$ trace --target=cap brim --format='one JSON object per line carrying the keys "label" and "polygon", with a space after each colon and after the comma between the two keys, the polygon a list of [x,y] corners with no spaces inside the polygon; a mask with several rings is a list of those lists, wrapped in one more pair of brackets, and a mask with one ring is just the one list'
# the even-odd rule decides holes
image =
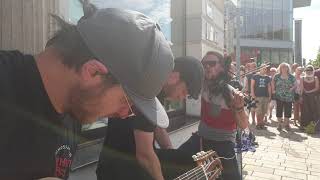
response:
{"label": "cap brim", "polygon": [[169,125],[169,119],[167,114],[164,108],[160,102],[156,97],[152,99],[148,99],[143,97],[138,96],[131,91],[124,87],[124,89],[128,96],[132,101],[134,105],[152,124],[157,126],[161,128],[167,128]]}

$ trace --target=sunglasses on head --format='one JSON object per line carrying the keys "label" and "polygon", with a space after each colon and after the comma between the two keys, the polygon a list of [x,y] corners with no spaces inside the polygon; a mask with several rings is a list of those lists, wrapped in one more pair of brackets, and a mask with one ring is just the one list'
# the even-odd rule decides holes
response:
{"label": "sunglasses on head", "polygon": [[202,62],[203,65],[204,66],[208,65],[208,66],[212,67],[219,63],[220,62],[214,61],[206,61]]}

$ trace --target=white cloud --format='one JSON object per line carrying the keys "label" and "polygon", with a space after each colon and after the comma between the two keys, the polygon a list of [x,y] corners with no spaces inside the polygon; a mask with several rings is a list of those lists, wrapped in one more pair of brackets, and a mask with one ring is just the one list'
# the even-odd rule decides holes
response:
{"label": "white cloud", "polygon": [[93,2],[99,6],[97,7],[104,8],[108,7],[117,8],[130,9],[134,10],[141,11],[151,8],[153,5],[154,0],[94,0]]}

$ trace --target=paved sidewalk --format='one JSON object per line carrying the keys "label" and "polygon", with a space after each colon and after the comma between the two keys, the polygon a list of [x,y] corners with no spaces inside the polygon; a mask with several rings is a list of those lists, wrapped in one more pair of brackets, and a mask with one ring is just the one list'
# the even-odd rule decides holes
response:
{"label": "paved sidewalk", "polygon": [[299,179],[304,180],[320,180],[320,136],[318,135],[311,136],[301,132],[293,124],[291,132],[284,131],[280,133],[276,128],[277,126],[277,122],[269,120],[268,130],[254,130],[259,146],[256,152],[252,153],[252,152],[243,153],[243,175],[245,180],[263,180],[267,179],[272,180],[295,180]]}
{"label": "paved sidewalk", "polygon": [[[291,132],[284,131],[280,133],[276,129],[277,122],[271,121],[267,130],[260,130],[258,131],[254,130],[259,146],[254,153],[251,152],[243,153],[243,176],[245,180],[298,180],[296,179],[305,180],[320,180],[320,136],[311,136],[300,132],[296,127],[292,126],[293,127]],[[197,130],[198,122],[188,127],[171,133],[170,134],[174,147],[177,147],[190,137],[192,132]],[[92,180],[96,179],[94,172],[97,164],[94,164],[71,173],[69,180]]]}

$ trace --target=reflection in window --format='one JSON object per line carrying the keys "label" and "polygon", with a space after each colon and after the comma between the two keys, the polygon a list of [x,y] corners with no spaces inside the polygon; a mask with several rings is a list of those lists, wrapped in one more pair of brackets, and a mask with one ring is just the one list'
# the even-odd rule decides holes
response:
{"label": "reflection in window", "polygon": [[208,0],[206,9],[207,11],[207,16],[211,18],[212,20],[214,18],[213,11],[213,6],[211,2],[209,1]]}
{"label": "reflection in window", "polygon": [[241,26],[241,37],[244,38],[260,39],[277,40],[281,40],[292,41],[293,38],[292,33],[292,21],[293,15],[292,4],[292,0],[241,0],[241,9],[240,11],[243,22]]}
{"label": "reflection in window", "polygon": [[206,39],[210,41],[215,41],[216,35],[215,37],[214,29],[212,25],[208,23],[206,23]]}

